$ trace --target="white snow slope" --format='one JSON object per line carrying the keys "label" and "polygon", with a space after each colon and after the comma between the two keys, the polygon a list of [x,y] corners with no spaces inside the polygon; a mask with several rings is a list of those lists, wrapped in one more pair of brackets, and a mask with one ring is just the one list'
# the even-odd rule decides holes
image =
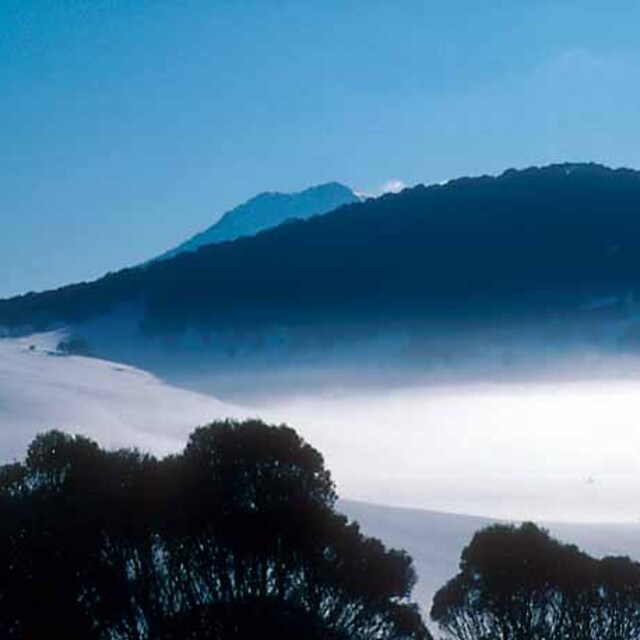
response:
{"label": "white snow slope", "polygon": [[188,434],[197,426],[219,418],[243,416],[240,409],[206,396],[166,385],[149,373],[124,365],[86,357],[57,355],[54,348],[61,336],[52,332],[21,339],[0,339],[0,462],[22,457],[29,443],[37,433],[56,428],[93,437],[104,447],[134,446],[160,454],[180,449],[185,444]]}

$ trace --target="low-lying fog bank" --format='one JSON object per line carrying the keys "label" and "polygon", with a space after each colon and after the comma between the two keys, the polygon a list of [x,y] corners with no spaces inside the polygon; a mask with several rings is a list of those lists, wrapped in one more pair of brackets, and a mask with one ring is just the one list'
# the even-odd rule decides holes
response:
{"label": "low-lying fog bank", "polygon": [[194,426],[223,417],[258,416],[273,422],[286,422],[323,453],[337,483],[340,495],[352,499],[492,517],[561,521],[632,522],[640,521],[640,428],[640,382],[632,379],[577,381],[570,380],[432,384],[346,387],[332,390],[323,385],[292,396],[260,394],[256,401],[248,378],[244,408],[168,385],[146,372],[112,362],[77,356],[55,355],[55,336],[0,340],[0,444],[4,460],[20,455],[34,434],[54,427],[86,433],[106,446],[134,445],[158,453],[179,449]]}
{"label": "low-lying fog bank", "polygon": [[414,388],[330,396],[300,396],[262,407],[267,418],[285,421],[293,425],[324,454],[342,495],[367,501],[494,517],[561,521],[630,522],[640,521],[640,381],[622,381],[483,383]]}

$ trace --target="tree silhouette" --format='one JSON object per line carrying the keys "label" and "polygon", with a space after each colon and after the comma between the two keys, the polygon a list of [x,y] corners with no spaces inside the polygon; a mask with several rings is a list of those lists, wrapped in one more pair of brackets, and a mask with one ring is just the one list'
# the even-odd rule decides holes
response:
{"label": "tree silhouette", "polygon": [[634,640],[640,637],[640,565],[626,558],[607,558],[596,560],[572,545],[561,543],[533,524],[527,523],[520,526],[495,525],[478,532],[462,554],[459,573],[436,593],[430,615],[448,637],[457,640]]}
{"label": "tree silhouette", "polygon": [[236,422],[226,421],[195,430],[182,453],[159,460],[130,450],[106,451],[90,440],[53,431],[38,437],[31,443],[25,461],[0,468],[0,636],[9,640],[51,638],[94,640],[174,640],[274,638],[416,640],[430,637],[410,596],[415,577],[410,558],[403,552],[386,549],[380,541],[363,536],[357,525],[335,511],[336,492],[321,455],[286,427],[270,427],[259,421]]}

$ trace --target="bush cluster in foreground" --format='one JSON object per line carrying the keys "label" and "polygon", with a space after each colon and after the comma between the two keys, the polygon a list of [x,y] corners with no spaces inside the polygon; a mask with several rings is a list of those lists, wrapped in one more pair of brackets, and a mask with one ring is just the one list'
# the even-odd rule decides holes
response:
{"label": "bush cluster in foreground", "polygon": [[640,637],[640,564],[623,557],[608,557],[597,561],[573,545],[561,543],[533,524],[527,523],[520,526],[495,525],[478,532],[462,554],[459,573],[435,595],[431,615],[448,637],[458,640],[636,640]]}
{"label": "bush cluster in foreground", "polygon": [[88,439],[55,431],[39,436],[31,443],[25,461],[0,467],[0,637],[7,640],[164,640],[237,639],[420,640],[430,638],[416,606],[408,600],[416,576],[406,553],[386,549],[380,541],[363,536],[357,525],[334,511],[335,489],[321,455],[286,427],[270,427],[259,421],[236,422],[226,421],[195,430],[182,453],[160,460],[133,450],[105,451]]}

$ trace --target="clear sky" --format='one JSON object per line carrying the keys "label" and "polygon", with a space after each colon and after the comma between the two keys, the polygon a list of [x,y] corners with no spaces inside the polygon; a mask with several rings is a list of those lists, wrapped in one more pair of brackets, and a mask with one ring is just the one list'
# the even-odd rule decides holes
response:
{"label": "clear sky", "polygon": [[0,296],[89,278],[151,257],[211,223],[221,212],[263,190],[295,190],[332,179],[369,192],[393,178],[411,184],[564,160],[588,160],[640,168],[640,4],[635,0],[391,0],[171,0],[0,0]]}

